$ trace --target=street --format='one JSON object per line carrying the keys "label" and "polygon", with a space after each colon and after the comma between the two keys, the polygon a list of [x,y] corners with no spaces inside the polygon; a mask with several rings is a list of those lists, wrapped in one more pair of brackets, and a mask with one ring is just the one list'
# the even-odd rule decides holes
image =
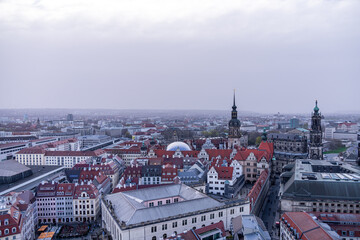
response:
{"label": "street", "polygon": [[[273,238],[274,240],[273,231],[275,228],[275,224],[277,220],[278,222],[279,216],[278,211],[277,211],[279,207],[279,200],[278,195],[280,187],[280,180],[276,178],[275,185],[270,186],[267,197],[266,198],[262,209],[260,213],[260,217],[263,221],[265,225],[269,232],[270,236],[272,236],[272,240]],[[274,233],[275,235],[275,230]]]}

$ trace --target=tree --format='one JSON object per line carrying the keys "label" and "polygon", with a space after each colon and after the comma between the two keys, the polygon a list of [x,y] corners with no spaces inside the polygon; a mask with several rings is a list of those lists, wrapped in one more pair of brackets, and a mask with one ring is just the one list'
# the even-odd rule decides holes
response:
{"label": "tree", "polygon": [[130,131],[126,131],[125,136],[126,138],[130,138],[131,140],[132,136],[129,132]]}
{"label": "tree", "polygon": [[255,145],[256,143],[257,136],[258,137],[262,138],[261,137],[261,133],[255,132],[249,132],[248,135],[248,144],[251,145]]}
{"label": "tree", "polygon": [[257,136],[259,137],[256,137],[256,139],[255,143],[257,146],[260,145],[260,144],[262,140],[261,136]]}

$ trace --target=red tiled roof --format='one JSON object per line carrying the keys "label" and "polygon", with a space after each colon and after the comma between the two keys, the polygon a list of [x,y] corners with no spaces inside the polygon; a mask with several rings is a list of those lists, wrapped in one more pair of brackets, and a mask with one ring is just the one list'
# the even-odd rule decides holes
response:
{"label": "red tiled roof", "polygon": [[17,154],[45,154],[46,151],[44,149],[40,148],[33,147],[31,148],[25,148],[17,152]]}
{"label": "red tiled roof", "polygon": [[268,176],[268,171],[266,170],[264,170],[260,175],[256,182],[250,191],[247,196],[250,202],[250,204],[255,204],[256,201],[266,180]]}
{"label": "red tiled roof", "polygon": [[93,199],[97,197],[98,197],[99,193],[97,188],[92,184],[80,184],[76,186],[75,187],[75,191],[74,198],[76,199],[81,196],[82,193],[85,192],[88,194],[89,198]]}
{"label": "red tiled roof", "polygon": [[84,156],[95,157],[97,156],[94,151],[46,151],[45,154],[45,156]]}
{"label": "red tiled roof", "polygon": [[344,123],[339,123],[338,125],[340,128],[343,124],[344,125],[348,127],[352,126],[353,125],[357,125],[357,123],[349,122],[342,122]]}
{"label": "red tiled roof", "polygon": [[56,187],[56,195],[59,196],[73,196],[75,187],[75,184],[71,183],[58,183]]}
{"label": "red tiled roof", "polygon": [[231,180],[233,175],[233,167],[220,167],[214,166],[215,169],[218,174],[218,179],[227,180]]}
{"label": "red tiled roof", "polygon": [[264,150],[268,152],[270,160],[273,156],[274,148],[274,146],[272,142],[262,141],[259,146],[258,149],[260,150]]}
{"label": "red tiled roof", "polygon": [[219,223],[215,223],[198,229],[192,230],[192,229],[190,230],[177,235],[177,236],[173,237],[165,238],[168,240],[176,240],[178,235],[179,236],[181,236],[181,239],[190,240],[196,240],[200,239],[199,236],[200,234],[208,232],[213,230],[218,229],[221,231],[221,237],[225,237],[226,235],[226,234],[223,222],[221,221],[217,222]]}
{"label": "red tiled roof", "polygon": [[[154,151],[156,155],[156,156],[161,157],[165,156],[166,158],[166,156],[171,157],[174,155],[175,151],[169,151],[162,149],[155,149]],[[181,153],[185,156],[193,157],[197,157],[197,156],[199,152],[200,151],[193,150],[189,150],[191,151],[181,151]]]}
{"label": "red tiled roof", "polygon": [[230,159],[230,156],[233,150],[229,149],[206,149],[207,154],[209,155],[209,159],[215,158],[219,156],[222,158],[226,158]]}
{"label": "red tiled roof", "polygon": [[332,240],[333,238],[316,222],[314,220],[308,213],[304,212],[287,212],[282,215],[282,216],[292,228],[296,229],[296,232],[299,233],[299,237],[304,240]]}

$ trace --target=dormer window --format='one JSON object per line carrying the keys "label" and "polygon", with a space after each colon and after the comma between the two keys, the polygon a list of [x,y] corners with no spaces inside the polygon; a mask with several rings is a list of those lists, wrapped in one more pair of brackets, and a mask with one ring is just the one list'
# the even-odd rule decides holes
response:
{"label": "dormer window", "polygon": [[16,227],[13,227],[12,229],[12,233],[16,233]]}
{"label": "dormer window", "polygon": [[4,224],[4,225],[8,225],[9,224],[9,220],[7,219],[5,219]]}

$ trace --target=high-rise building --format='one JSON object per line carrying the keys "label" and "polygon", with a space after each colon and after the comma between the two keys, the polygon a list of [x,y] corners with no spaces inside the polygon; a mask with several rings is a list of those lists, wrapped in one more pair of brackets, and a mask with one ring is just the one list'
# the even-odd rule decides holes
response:
{"label": "high-rise building", "polygon": [[317,100],[315,105],[313,114],[312,115],[311,123],[310,140],[308,156],[311,159],[316,159],[320,160],[323,159],[323,154],[322,133],[322,129],[321,122],[322,116],[317,105]]}
{"label": "high-rise building", "polygon": [[67,121],[73,121],[74,119],[73,114],[68,114],[67,117]]}

